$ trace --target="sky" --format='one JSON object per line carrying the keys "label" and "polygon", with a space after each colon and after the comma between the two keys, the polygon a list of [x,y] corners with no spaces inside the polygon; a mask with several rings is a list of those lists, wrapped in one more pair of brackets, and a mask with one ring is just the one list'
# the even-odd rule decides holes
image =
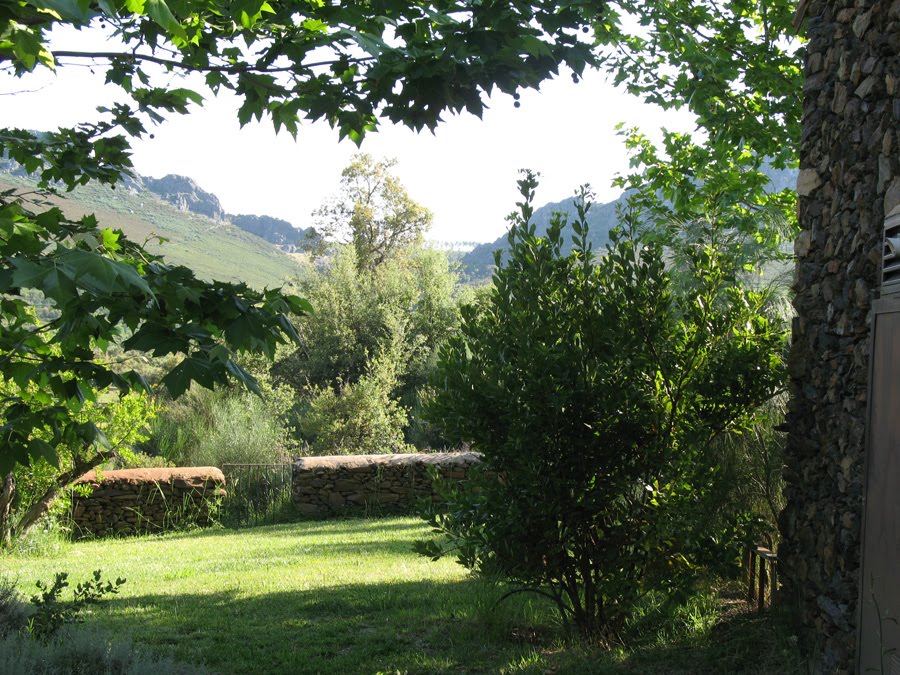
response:
{"label": "sky", "polygon": [[[385,123],[358,148],[349,139],[339,143],[337,132],[324,123],[304,124],[295,142],[287,133],[276,134],[267,120],[239,128],[236,98],[209,96],[187,116],[174,115],[152,131],[154,137],[133,142],[133,162],[140,175],[159,177],[170,173],[188,176],[219,198],[226,212],[276,216],[303,228],[313,224],[311,213],[338,189],[341,172],[355,152],[363,151],[380,158],[397,158],[394,171],[414,199],[434,212],[434,221],[428,238],[439,241],[493,241],[507,230],[505,216],[516,208],[518,169],[527,168],[541,172],[541,184],[536,197],[537,205],[570,197],[582,183],[591,183],[599,203],[613,200],[620,192],[609,185],[616,173],[628,170],[627,153],[615,125],[637,126],[654,138],[662,127],[686,131],[694,128],[687,113],[663,112],[611,87],[600,72],[587,72],[577,85],[566,72],[535,90],[523,91],[518,109],[511,97],[498,94],[490,99],[482,120],[468,113],[446,116],[433,135]],[[0,125],[45,130],[98,118],[96,107],[116,100],[117,88],[103,85],[101,68],[95,73],[85,66],[73,66],[31,75],[24,81],[0,72]],[[55,38],[55,49],[70,48],[69,41],[86,39],[73,33]]]}

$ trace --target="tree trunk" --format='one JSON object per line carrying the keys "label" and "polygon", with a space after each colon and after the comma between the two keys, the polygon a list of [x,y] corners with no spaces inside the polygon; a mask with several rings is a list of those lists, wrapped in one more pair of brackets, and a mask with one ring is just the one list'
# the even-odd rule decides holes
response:
{"label": "tree trunk", "polygon": [[7,547],[11,544],[12,524],[10,521],[11,508],[15,493],[16,486],[14,473],[10,472],[5,478],[0,489],[0,546]]}
{"label": "tree trunk", "polygon": [[33,526],[47,513],[62,491],[80,477],[111,457],[108,453],[98,452],[88,460],[76,460],[73,469],[57,477],[55,485],[48,489],[40,499],[33,504],[18,523],[14,533],[17,538],[21,539],[25,537]]}

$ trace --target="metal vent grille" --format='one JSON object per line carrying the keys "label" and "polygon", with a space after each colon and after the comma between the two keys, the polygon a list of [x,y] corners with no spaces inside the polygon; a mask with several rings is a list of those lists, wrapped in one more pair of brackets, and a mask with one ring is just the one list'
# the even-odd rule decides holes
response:
{"label": "metal vent grille", "polygon": [[892,654],[890,660],[890,668],[889,675],[900,675],[900,658],[896,654]]}
{"label": "metal vent grille", "polygon": [[882,295],[900,293],[900,213],[895,212],[885,220],[884,230],[883,251],[882,282]]}

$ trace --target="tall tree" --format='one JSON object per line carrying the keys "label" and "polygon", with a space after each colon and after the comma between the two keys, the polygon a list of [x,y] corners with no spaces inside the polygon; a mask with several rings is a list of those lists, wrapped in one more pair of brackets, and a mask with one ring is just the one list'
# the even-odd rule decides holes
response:
{"label": "tall tree", "polygon": [[431,223],[433,214],[411,198],[399,180],[390,170],[396,163],[395,159],[377,160],[365,152],[354,156],[351,162],[342,172],[341,187],[338,195],[316,211],[318,229],[325,236],[343,243],[352,244],[356,252],[356,262],[360,270],[373,270],[397,252],[419,242]]}

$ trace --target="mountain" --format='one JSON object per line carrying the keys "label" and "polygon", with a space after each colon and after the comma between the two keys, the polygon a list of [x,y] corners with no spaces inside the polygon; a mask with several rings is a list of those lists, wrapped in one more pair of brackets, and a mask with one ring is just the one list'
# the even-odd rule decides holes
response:
{"label": "mountain", "polygon": [[227,219],[235,225],[280,247],[284,250],[292,250],[296,247],[302,246],[308,238],[314,236],[316,232],[314,228],[297,228],[288,221],[264,215],[227,214]]}
{"label": "mountain", "polygon": [[224,220],[226,215],[217,197],[213,194],[202,189],[190,178],[183,176],[170,174],[160,178],[142,177],[143,187],[156,194],[182,211],[188,211],[206,216],[214,220]]}
{"label": "mountain", "polygon": [[[467,282],[478,283],[486,281],[491,277],[494,269],[494,252],[498,250],[504,251],[508,243],[506,234],[493,242],[479,245],[460,258],[461,275]],[[589,238],[595,251],[604,249],[609,241],[609,233],[618,223],[616,212],[619,205],[624,205],[628,193],[624,193],[619,198],[611,202],[593,205],[587,215],[589,227]],[[570,223],[576,218],[575,197],[558,202],[549,203],[535,210],[532,220],[539,235],[546,233],[554,213],[563,214]],[[768,168],[763,171],[769,177],[772,193],[795,187],[798,173],[797,169],[778,169]],[[564,251],[571,251],[573,230],[569,224],[563,230]]]}
{"label": "mountain", "polygon": [[[161,179],[137,177],[124,181],[114,188],[93,183],[78,187],[74,191],[49,197],[47,201],[60,208],[68,218],[77,219],[87,214],[95,214],[101,227],[121,228],[133,241],[145,242],[149,252],[163,254],[168,262],[189,267],[201,278],[228,281],[243,281],[256,288],[279,286],[306,274],[306,268],[296,259],[279,250],[269,242],[236,226],[227,220],[216,196],[202,190],[192,180],[177,176],[168,176]],[[0,159],[0,172],[0,190],[11,188],[30,190],[36,186],[36,180],[24,174],[19,167]],[[159,190],[161,195],[149,189],[148,184]]]}
{"label": "mountain", "polygon": [[305,240],[316,232],[311,228],[297,228],[288,221],[266,215],[226,214],[217,196],[203,189],[191,178],[179,175],[170,174],[160,178],[138,177],[130,183],[154,193],[180,210],[199,214],[218,221],[228,221],[240,228],[290,252],[303,244]]}

